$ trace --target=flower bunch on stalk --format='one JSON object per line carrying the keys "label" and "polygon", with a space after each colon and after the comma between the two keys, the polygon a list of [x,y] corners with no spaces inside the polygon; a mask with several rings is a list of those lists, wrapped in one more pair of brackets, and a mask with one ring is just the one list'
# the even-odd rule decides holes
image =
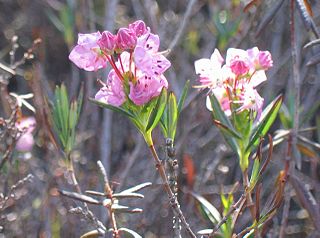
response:
{"label": "flower bunch on stalk", "polygon": [[246,50],[231,48],[227,50],[225,64],[223,64],[224,59],[216,48],[209,59],[200,59],[195,62],[195,70],[199,77],[200,84],[195,87],[209,89],[207,100],[207,108],[212,112],[214,119],[214,123],[218,126],[226,140],[234,151],[237,153],[242,171],[246,171],[249,165],[249,157],[254,148],[258,145],[261,137],[265,136],[276,116],[282,102],[282,96],[279,96],[262,111],[264,100],[259,94],[255,88],[267,79],[265,71],[274,65],[269,51],[261,51],[256,47],[250,49]]}
{"label": "flower bunch on stalk", "polygon": [[120,28],[115,35],[109,31],[90,33],[92,34],[79,34],[78,43],[73,49],[68,58],[79,67],[87,71],[96,71],[105,67],[108,63],[112,68],[108,74],[106,82],[101,82],[102,86],[95,96],[96,103],[99,102],[99,105],[113,110],[122,112],[131,119],[143,135],[148,145],[152,145],[151,135],[151,131],[158,123],[164,110],[167,96],[168,83],[166,78],[163,74],[171,65],[170,61],[164,56],[163,52],[159,52],[160,40],[158,35],[151,33],[150,29],[143,21],[139,20],[134,22],[125,28]]}
{"label": "flower bunch on stalk", "polygon": [[78,67],[88,71],[94,71],[106,67],[107,63],[111,64],[112,69],[109,73],[106,81],[95,97],[99,101],[118,107],[124,104],[125,102],[130,101],[137,105],[143,105],[159,95],[163,87],[168,88],[168,83],[163,73],[170,67],[171,63],[159,50],[160,41],[159,36],[150,32],[150,28],[146,26],[144,22],[140,20],[128,25],[128,28],[120,28],[115,35],[108,31],[85,34],[79,34],[78,43],[71,52],[69,57]]}
{"label": "flower bunch on stalk", "polygon": [[[219,100],[221,107],[227,116],[230,116],[233,110],[236,114],[245,110],[250,110],[257,113],[257,117],[259,117],[261,113],[264,100],[259,94],[256,89],[258,85],[267,80],[265,71],[274,65],[269,51],[261,51],[256,47],[246,50],[232,48],[228,49],[226,57],[226,63],[223,65],[224,60],[217,48],[215,50],[209,59],[200,59],[195,62],[195,71],[199,76],[200,88],[209,88],[211,94],[214,94],[217,99]],[[207,106],[210,111],[212,109],[209,97],[207,100]]]}

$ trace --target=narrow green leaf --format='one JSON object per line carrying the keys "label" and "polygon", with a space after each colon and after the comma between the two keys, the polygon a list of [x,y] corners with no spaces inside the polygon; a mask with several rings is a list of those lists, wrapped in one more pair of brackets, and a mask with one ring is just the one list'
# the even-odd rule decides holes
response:
{"label": "narrow green leaf", "polygon": [[254,162],[251,174],[250,181],[250,187],[253,189],[255,185],[259,178],[259,174],[260,164],[261,163],[259,159],[257,157],[254,161]]}
{"label": "narrow green leaf", "polygon": [[320,104],[320,100],[314,103],[314,104],[308,111],[301,113],[302,119],[301,117],[300,123],[300,127],[306,122],[307,122],[315,115],[318,110],[319,112]]}
{"label": "narrow green leaf", "polygon": [[135,118],[134,114],[133,114],[130,112],[120,107],[116,107],[109,104],[104,103],[100,101],[96,100],[92,98],[89,98],[89,101],[95,104],[104,108],[110,109],[110,110],[121,113],[122,114],[129,117],[130,118]]}
{"label": "narrow green leaf", "polygon": [[165,110],[162,117],[160,121],[160,125],[164,136],[166,138],[168,138],[168,132],[166,124],[167,123],[166,116],[163,115],[167,114],[166,111],[167,110]]}
{"label": "narrow green leaf", "polygon": [[182,109],[183,106],[188,92],[190,83],[190,80],[187,80],[183,89],[180,97],[178,103],[178,117],[180,113],[181,113]]}
{"label": "narrow green leaf", "polygon": [[293,119],[290,113],[289,112],[289,111],[285,104],[282,104],[282,105],[279,112],[279,117],[282,124],[285,129],[291,129],[293,126]]}
{"label": "narrow green leaf", "polygon": [[213,224],[220,222],[221,218],[221,216],[218,210],[207,200],[203,197],[193,192],[191,192],[191,194],[200,204],[206,215]]}
{"label": "narrow green leaf", "polygon": [[281,106],[283,99],[282,95],[280,95],[270,103],[265,109],[262,113],[261,117],[258,124],[256,125],[246,149],[246,151],[248,151],[253,147],[258,145],[260,137],[264,137],[268,131],[275,120],[278,112]]}
{"label": "narrow green leaf", "polygon": [[83,95],[84,87],[82,83],[80,90],[77,100],[78,107],[77,108],[77,123],[79,120],[79,118],[82,107],[83,99]]}
{"label": "narrow green leaf", "polygon": [[224,133],[228,134],[228,135],[233,137],[237,139],[242,139],[241,135],[233,129],[228,127],[220,122],[220,121],[213,119],[213,123]]}
{"label": "narrow green leaf", "polygon": [[160,120],[163,113],[164,112],[167,100],[167,90],[164,88],[163,88],[160,95],[159,96],[156,104],[155,107],[153,107],[152,111],[149,117],[148,123],[145,130],[146,132],[150,130],[152,131],[156,126]]}
{"label": "narrow green leaf", "polygon": [[178,114],[177,104],[175,95],[174,95],[172,91],[169,95],[167,109],[168,107],[168,114],[167,118],[168,122],[168,137],[174,140],[174,136],[175,138],[177,124]]}
{"label": "narrow green leaf", "polygon": [[[221,123],[234,131],[235,131],[229,119],[225,114],[223,110],[222,110],[219,102],[215,96],[216,95],[210,95],[210,100],[212,108],[213,108],[212,113],[214,119],[220,121]],[[238,150],[238,145],[235,139],[231,137],[222,131],[222,133],[226,141],[230,146],[234,152],[237,152]]]}

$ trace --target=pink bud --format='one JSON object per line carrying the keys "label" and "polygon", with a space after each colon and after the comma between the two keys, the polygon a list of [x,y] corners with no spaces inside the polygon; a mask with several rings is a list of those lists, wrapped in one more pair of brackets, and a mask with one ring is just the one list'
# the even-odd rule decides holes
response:
{"label": "pink bud", "polygon": [[34,144],[34,139],[32,133],[36,126],[36,121],[34,117],[29,117],[21,119],[21,121],[16,123],[16,127],[21,131],[21,134],[16,143],[16,149],[21,152],[26,152],[31,151]]}
{"label": "pink bud", "polygon": [[19,137],[19,138],[16,143],[16,147],[15,147],[17,151],[22,152],[29,152],[31,151],[34,144],[34,139],[32,134],[30,133],[26,133]]}
{"label": "pink bud", "polygon": [[271,67],[273,66],[273,61],[271,55],[269,51],[260,51],[258,55],[259,64],[260,68],[264,69],[265,70],[266,70]]}
{"label": "pink bud", "polygon": [[243,75],[247,73],[248,73],[249,69],[249,66],[245,61],[237,59],[236,57],[235,59],[231,60],[230,65],[230,67],[233,73],[237,75]]}
{"label": "pink bud", "polygon": [[97,43],[102,50],[109,54],[113,54],[114,48],[115,48],[116,40],[116,36],[112,34],[112,33],[108,31],[104,31],[101,36]]}
{"label": "pink bud", "polygon": [[145,23],[142,20],[138,20],[130,24],[129,25],[129,29],[133,31],[135,33],[136,37],[139,37],[149,32],[149,29],[147,28]]}
{"label": "pink bud", "polygon": [[116,46],[117,50],[122,51],[128,49],[132,49],[135,47],[137,39],[133,31],[127,28],[120,28],[117,33]]}

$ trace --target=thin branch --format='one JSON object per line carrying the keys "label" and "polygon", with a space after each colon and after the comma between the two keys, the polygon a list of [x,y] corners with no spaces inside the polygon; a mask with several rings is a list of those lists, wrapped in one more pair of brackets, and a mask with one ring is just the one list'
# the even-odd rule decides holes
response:
{"label": "thin branch", "polygon": [[233,204],[230,209],[227,213],[214,228],[209,236],[209,238],[213,238],[215,234],[219,229],[227,220],[239,206],[241,204],[246,200],[246,195],[244,194],[243,193],[236,203]]}
{"label": "thin branch", "polygon": [[177,216],[181,221],[182,224],[186,230],[189,236],[193,238],[196,238],[196,236],[192,230],[191,230],[190,226],[187,222],[180,208],[180,206],[178,202],[176,197],[172,191],[170,187],[164,167],[159,158],[155,149],[153,145],[149,147],[151,151],[156,164],[156,167],[164,184],[164,188],[167,193],[171,207],[177,215]]}

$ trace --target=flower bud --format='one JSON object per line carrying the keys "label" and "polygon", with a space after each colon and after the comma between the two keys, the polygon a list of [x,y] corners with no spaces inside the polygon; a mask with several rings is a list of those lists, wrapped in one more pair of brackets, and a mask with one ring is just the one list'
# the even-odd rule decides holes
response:
{"label": "flower bud", "polygon": [[149,29],[147,28],[145,23],[141,20],[136,20],[138,21],[133,22],[135,23],[129,24],[129,29],[133,31],[135,33],[136,37],[139,37],[147,33],[148,33]]}
{"label": "flower bud", "polygon": [[112,33],[108,31],[104,31],[101,36],[97,43],[99,45],[100,49],[104,51],[108,54],[113,54],[114,49],[116,44],[116,36],[112,34]]}
{"label": "flower bud", "polygon": [[271,67],[273,66],[273,61],[271,55],[269,51],[260,51],[258,55],[259,67],[265,70],[266,70]]}
{"label": "flower bud", "polygon": [[116,39],[116,46],[117,50],[121,52],[122,51],[128,49],[132,49],[135,47],[137,38],[132,30],[131,30],[127,28],[120,28],[118,31]]}

